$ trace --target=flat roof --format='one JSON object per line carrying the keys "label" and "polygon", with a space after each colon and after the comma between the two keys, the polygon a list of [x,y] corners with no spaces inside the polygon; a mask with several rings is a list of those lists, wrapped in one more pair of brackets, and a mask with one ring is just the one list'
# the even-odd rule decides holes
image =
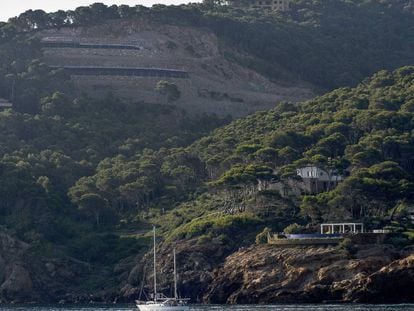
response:
{"label": "flat roof", "polygon": [[363,223],[351,223],[348,222],[344,223],[326,223],[320,224],[321,226],[324,225],[363,225]]}
{"label": "flat roof", "polygon": [[14,105],[8,100],[0,98],[0,107],[11,107]]}

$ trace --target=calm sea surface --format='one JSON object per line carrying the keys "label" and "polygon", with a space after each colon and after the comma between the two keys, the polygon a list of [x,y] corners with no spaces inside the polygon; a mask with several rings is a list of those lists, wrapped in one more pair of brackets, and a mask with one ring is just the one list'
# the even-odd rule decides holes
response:
{"label": "calm sea surface", "polygon": [[[218,311],[222,310],[229,311],[329,311],[399,311],[414,311],[414,304],[390,305],[329,305],[271,305],[267,306],[265,305],[255,306],[251,305],[223,306],[216,305],[214,306],[191,306],[190,311]],[[72,311],[76,310],[83,311],[138,311],[133,305],[117,305],[105,306],[101,305],[95,306],[81,306],[77,305],[69,306],[16,306],[0,305],[0,311],[65,311],[67,310]]]}

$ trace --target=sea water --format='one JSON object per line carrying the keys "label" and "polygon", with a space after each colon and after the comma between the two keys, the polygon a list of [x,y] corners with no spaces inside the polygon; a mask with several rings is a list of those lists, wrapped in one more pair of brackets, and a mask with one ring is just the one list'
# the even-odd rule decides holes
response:
{"label": "sea water", "polygon": [[[359,305],[355,304],[341,305],[330,304],[316,305],[309,305],[301,304],[299,305],[234,305],[230,306],[218,305],[209,306],[203,305],[194,305],[190,307],[190,311],[218,311],[222,310],[227,311],[329,311],[409,311],[414,311],[414,304],[386,305]],[[7,305],[0,305],[0,310],[3,311],[137,311],[134,305],[95,305],[91,306],[71,305],[47,306],[33,306],[27,305],[19,306],[15,305],[11,306]]]}

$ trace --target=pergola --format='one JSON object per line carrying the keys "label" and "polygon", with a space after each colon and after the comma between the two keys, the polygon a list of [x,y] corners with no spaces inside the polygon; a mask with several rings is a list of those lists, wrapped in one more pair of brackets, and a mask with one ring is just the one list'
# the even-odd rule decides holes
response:
{"label": "pergola", "polygon": [[335,234],[354,233],[363,233],[364,231],[364,227],[363,223],[324,223],[326,224],[321,224],[321,234]]}

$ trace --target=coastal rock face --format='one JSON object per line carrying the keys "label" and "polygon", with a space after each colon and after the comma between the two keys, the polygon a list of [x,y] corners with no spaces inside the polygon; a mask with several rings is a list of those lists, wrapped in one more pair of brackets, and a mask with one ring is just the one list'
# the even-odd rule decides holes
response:
{"label": "coastal rock face", "polygon": [[368,302],[373,301],[385,303],[397,303],[410,302],[414,301],[414,294],[413,289],[414,281],[414,254],[400,260],[395,261],[379,270],[363,280],[351,293],[350,296],[353,300],[360,302]]}
{"label": "coastal rock face", "polygon": [[[191,297],[192,301],[202,302],[204,293],[205,293],[210,283],[214,282],[212,272],[216,267],[220,266],[224,259],[234,251],[231,247],[219,241],[213,240],[209,243],[197,243],[197,239],[192,239],[185,241],[181,241],[175,245],[178,271],[178,286],[179,294],[184,297]],[[152,292],[153,277],[152,268],[152,259],[153,253],[149,252],[131,271],[128,278],[128,284],[121,290],[122,300],[129,301],[135,299],[144,298],[139,296],[143,279],[145,283],[145,292]],[[158,289],[168,295],[172,295],[171,290],[173,282],[173,245],[166,243],[158,249],[158,260],[157,271]]]}
{"label": "coastal rock face", "polygon": [[[228,246],[216,244],[198,244],[193,240],[179,242],[178,258],[180,274],[179,286],[181,294],[191,298],[196,302],[225,304],[289,303],[298,302],[308,303],[335,302],[414,302],[414,252],[400,250],[391,245],[367,245],[355,246],[349,250],[338,247],[280,247],[269,245],[257,245],[232,251]],[[163,255],[159,263],[160,279],[160,288],[167,293],[172,283],[172,268],[171,247],[165,245],[160,251]],[[148,274],[146,284],[152,284],[152,274]],[[129,285],[129,291],[135,286]]]}
{"label": "coastal rock face", "polygon": [[74,261],[69,258],[55,258],[33,253],[29,244],[21,241],[0,228],[0,302],[10,303],[11,302],[17,303],[24,302],[55,302],[66,298],[77,285],[77,280],[80,276],[86,270],[83,264]]}
{"label": "coastal rock face", "polygon": [[32,294],[33,286],[29,273],[25,265],[21,259],[22,256],[28,248],[27,244],[20,241],[3,232],[0,232],[0,301],[12,301],[10,300],[24,301],[31,298]]}
{"label": "coastal rock face", "polygon": [[[366,245],[354,247],[351,251],[337,247],[299,247],[285,248],[268,245],[257,245],[237,250],[219,240],[213,240],[208,243],[201,243],[196,240],[179,241],[176,245],[179,279],[179,291],[182,296],[191,297],[193,302],[214,303],[315,303],[331,301],[340,302],[386,303],[395,302],[414,302],[414,251],[410,250],[402,251],[390,245]],[[149,292],[153,281],[152,269],[152,252],[148,253],[129,273],[121,273],[117,287],[91,293],[84,289],[84,280],[90,278],[94,268],[85,263],[69,257],[59,256],[51,257],[32,252],[30,245],[0,231],[0,302],[81,302],[98,301],[107,302],[120,301],[129,302],[139,298],[143,279]],[[172,245],[164,243],[159,250],[158,272],[159,290],[170,296],[173,282],[173,268]],[[115,268],[126,272],[129,268],[129,264],[122,267],[121,263]],[[106,275],[104,271],[99,275]]]}
{"label": "coastal rock face", "polygon": [[280,248],[269,245],[251,247],[237,252],[226,258],[224,264],[213,272],[212,282],[205,293],[203,301],[209,303],[272,303],[311,302],[315,303],[329,301],[354,302],[369,302],[414,301],[414,294],[412,290],[414,283],[414,254],[399,260],[402,255],[393,246],[383,245],[365,246],[351,254],[346,250],[333,247],[308,247]]}

